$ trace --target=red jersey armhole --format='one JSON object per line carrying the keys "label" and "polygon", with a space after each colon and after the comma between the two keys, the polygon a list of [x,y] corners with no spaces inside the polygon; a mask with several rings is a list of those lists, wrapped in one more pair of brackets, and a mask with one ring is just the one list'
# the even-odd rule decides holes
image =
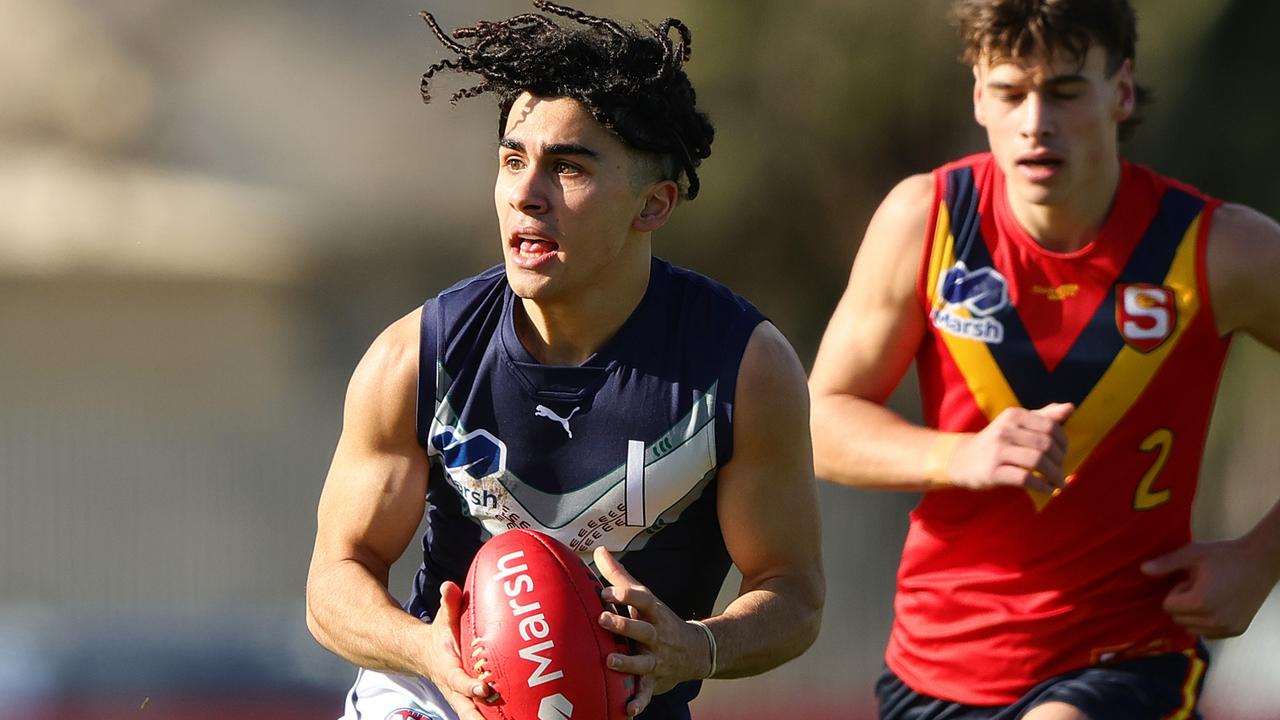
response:
{"label": "red jersey armhole", "polygon": [[929,308],[928,292],[926,286],[933,250],[933,244],[941,199],[944,195],[946,178],[945,173],[935,169],[932,174],[934,179],[934,191],[929,213],[929,220],[926,226],[924,240],[917,273],[916,292],[920,305],[927,312]]}
{"label": "red jersey armhole", "polygon": [[1196,271],[1199,296],[1202,298],[1203,311],[1208,311],[1210,321],[1216,336],[1222,339],[1222,334],[1218,325],[1213,305],[1212,292],[1208,278],[1207,263],[1207,254],[1208,238],[1215,212],[1222,204],[1221,200],[1208,198],[1202,212],[1196,239]]}

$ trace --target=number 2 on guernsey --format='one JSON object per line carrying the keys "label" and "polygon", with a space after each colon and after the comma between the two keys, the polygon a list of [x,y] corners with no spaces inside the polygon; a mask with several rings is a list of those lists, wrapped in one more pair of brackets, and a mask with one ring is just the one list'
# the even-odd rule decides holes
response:
{"label": "number 2 on guernsey", "polygon": [[1149,510],[1167,503],[1171,496],[1171,491],[1167,489],[1153,490],[1153,485],[1160,475],[1168,459],[1174,438],[1173,433],[1167,428],[1159,428],[1144,439],[1138,448],[1145,453],[1158,452],[1156,460],[1144,474],[1138,485],[1134,500],[1134,509],[1138,511]]}

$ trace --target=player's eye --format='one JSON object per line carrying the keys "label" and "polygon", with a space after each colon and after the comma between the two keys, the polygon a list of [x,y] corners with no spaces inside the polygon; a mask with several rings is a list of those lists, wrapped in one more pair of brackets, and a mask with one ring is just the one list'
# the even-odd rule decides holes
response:
{"label": "player's eye", "polygon": [[517,155],[510,155],[501,159],[501,163],[504,168],[510,171],[518,171],[524,168],[525,164],[523,159]]}
{"label": "player's eye", "polygon": [[993,83],[988,88],[990,96],[1000,103],[1017,103],[1022,101],[1027,95],[1027,88],[1013,83]]}
{"label": "player's eye", "polygon": [[1077,98],[1084,94],[1086,88],[1081,84],[1077,84],[1073,83],[1068,85],[1056,86],[1051,89],[1050,93],[1054,98],[1061,99],[1072,99]]}
{"label": "player's eye", "polygon": [[575,175],[581,172],[580,168],[566,161],[557,161],[553,167],[556,174],[563,175]]}

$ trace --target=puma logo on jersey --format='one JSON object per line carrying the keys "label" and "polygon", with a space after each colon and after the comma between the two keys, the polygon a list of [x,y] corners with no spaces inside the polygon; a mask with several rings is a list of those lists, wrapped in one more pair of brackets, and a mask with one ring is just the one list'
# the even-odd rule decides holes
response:
{"label": "puma logo on jersey", "polygon": [[1034,293],[1044,295],[1048,300],[1055,301],[1062,301],[1074,296],[1079,292],[1080,286],[1075,283],[1069,283],[1054,287],[1037,285],[1032,288]]}
{"label": "puma logo on jersey", "polygon": [[573,438],[569,423],[570,420],[581,407],[574,407],[568,416],[562,417],[552,410],[544,405],[538,404],[535,409],[534,415],[538,417],[543,417],[559,423],[563,428],[569,438]]}

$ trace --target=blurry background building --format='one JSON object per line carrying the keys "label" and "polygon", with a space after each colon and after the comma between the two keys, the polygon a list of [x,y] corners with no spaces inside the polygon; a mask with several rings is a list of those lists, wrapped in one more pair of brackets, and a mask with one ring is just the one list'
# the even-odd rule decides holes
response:
{"label": "blurry background building", "polygon": [[[303,623],[303,587],[318,495],[338,431],[346,377],[376,332],[430,295],[499,260],[491,198],[496,117],[490,99],[422,106],[417,90],[420,72],[442,55],[415,13],[428,5],[448,27],[529,10],[516,0],[354,3],[336,0],[0,0],[0,717],[335,717],[353,670],[311,642]],[[970,81],[941,0],[652,0],[579,0],[583,9],[626,17],[682,17],[693,29],[692,77],[719,130],[702,191],[655,240],[659,254],[720,278],[760,304],[810,362],[872,209],[898,178],[983,147],[968,107]],[[1280,216],[1280,97],[1271,91],[1280,5],[1245,0],[1135,1],[1140,18],[1139,72],[1159,98],[1128,154],[1206,190]],[[697,705],[700,717],[866,717],[888,627],[896,558],[914,497],[822,488],[829,594],[823,635],[809,654],[760,679],[709,683]],[[1280,369],[1272,352],[1238,341],[1219,403],[1196,519],[1201,537],[1234,537],[1280,497]],[[1280,707],[1280,599],[1274,596],[1245,637],[1220,644],[1209,688],[1214,718],[1273,719]],[[911,377],[892,401],[907,416],[919,416]],[[403,596],[415,562],[401,562],[393,590]]]}

